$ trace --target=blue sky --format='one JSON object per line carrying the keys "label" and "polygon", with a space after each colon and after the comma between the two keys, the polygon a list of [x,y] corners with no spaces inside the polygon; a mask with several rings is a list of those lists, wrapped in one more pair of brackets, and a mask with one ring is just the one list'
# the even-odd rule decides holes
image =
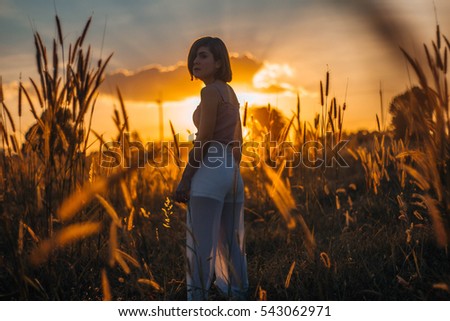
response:
{"label": "blue sky", "polygon": [[[402,46],[421,55],[423,41],[429,43],[435,35],[435,16],[432,0],[395,0],[366,1],[370,4],[378,3],[381,15],[389,24],[402,26],[403,32],[390,43],[382,37],[370,11],[360,4],[365,1],[347,0],[336,1],[328,0],[163,0],[0,0],[0,38],[1,42],[0,71],[4,86],[18,80],[20,72],[23,78],[34,77],[35,64],[33,42],[33,30],[37,30],[48,44],[56,34],[54,18],[55,8],[61,20],[64,36],[69,42],[78,36],[89,16],[94,16],[87,41],[92,44],[96,57],[115,52],[107,71],[112,73],[121,70],[131,75],[150,66],[168,67],[184,63],[191,43],[197,38],[204,35],[220,36],[234,55],[248,55],[271,70],[289,70],[276,79],[303,93],[305,103],[310,106],[310,117],[317,106],[318,81],[323,80],[327,68],[332,74],[331,93],[341,101],[347,98],[349,107],[348,126],[354,128],[375,125],[375,113],[379,112],[378,90],[381,82],[386,100],[406,89],[409,84],[406,66],[398,47]],[[444,34],[450,34],[450,1],[435,0],[441,29]],[[288,96],[266,96],[266,100],[277,99],[272,104],[278,103],[288,113],[291,108]],[[15,97],[6,97],[12,104]]]}

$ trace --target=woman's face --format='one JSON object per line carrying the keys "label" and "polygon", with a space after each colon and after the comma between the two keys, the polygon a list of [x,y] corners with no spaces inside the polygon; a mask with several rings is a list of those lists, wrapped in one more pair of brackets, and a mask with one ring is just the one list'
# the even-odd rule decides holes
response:
{"label": "woman's face", "polygon": [[193,76],[201,80],[206,84],[210,83],[214,81],[216,72],[220,67],[220,62],[214,60],[214,57],[208,47],[201,46],[197,51],[196,56],[193,62]]}

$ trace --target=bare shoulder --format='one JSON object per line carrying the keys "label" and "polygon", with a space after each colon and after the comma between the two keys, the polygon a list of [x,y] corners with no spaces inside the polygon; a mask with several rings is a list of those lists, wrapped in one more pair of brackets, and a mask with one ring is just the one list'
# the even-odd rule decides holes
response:
{"label": "bare shoulder", "polygon": [[209,84],[210,85],[207,85],[201,89],[201,96],[207,98],[211,99],[212,98],[217,98],[219,97],[219,93],[217,88],[213,85]]}
{"label": "bare shoulder", "polygon": [[220,95],[217,89],[210,85],[207,85],[201,89],[201,101],[202,109],[205,108],[209,110],[216,109],[219,104],[220,99]]}

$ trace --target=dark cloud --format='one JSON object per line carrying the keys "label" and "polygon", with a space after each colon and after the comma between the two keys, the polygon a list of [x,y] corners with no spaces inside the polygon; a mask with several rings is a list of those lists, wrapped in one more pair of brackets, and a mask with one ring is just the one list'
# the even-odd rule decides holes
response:
{"label": "dark cloud", "polygon": [[121,71],[115,73],[107,76],[100,90],[105,93],[114,94],[118,86],[125,100],[146,101],[154,101],[158,99],[162,99],[168,101],[174,101],[181,100],[189,96],[198,95],[199,89],[201,84],[198,82],[191,82],[187,67],[182,65],[167,69],[159,67],[150,67],[134,73],[130,73]]}
{"label": "dark cloud", "polygon": [[[106,76],[106,79],[100,89],[103,93],[111,94],[115,94],[117,86],[119,88],[125,100],[144,101],[155,101],[158,99],[162,99],[166,101],[177,101],[182,100],[188,97],[199,95],[199,90],[203,84],[199,81],[190,81],[190,76],[186,65],[179,65],[169,68],[165,68],[157,66],[149,67],[133,73],[126,71],[119,71]],[[233,73],[233,79],[232,84],[248,88],[255,91],[265,91],[266,89],[258,89],[253,87],[253,78],[258,71],[263,67],[263,63],[247,55],[231,57],[231,62]],[[274,90],[273,86],[267,89],[271,92]],[[277,91],[281,91],[280,87]]]}
{"label": "dark cloud", "polygon": [[231,62],[233,74],[233,83],[237,83],[241,84],[252,85],[254,75],[260,70],[263,65],[261,62],[247,55],[243,55],[245,56],[231,57]]}

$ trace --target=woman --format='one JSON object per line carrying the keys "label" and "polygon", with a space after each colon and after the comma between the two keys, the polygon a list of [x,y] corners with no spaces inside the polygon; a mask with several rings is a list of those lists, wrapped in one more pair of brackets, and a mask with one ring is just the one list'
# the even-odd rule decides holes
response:
{"label": "woman", "polygon": [[232,75],[227,47],[219,38],[205,37],[197,40],[193,43],[188,56],[188,68],[191,76],[201,80],[205,85],[201,92],[201,102],[193,114],[193,120],[197,130],[194,146],[189,155],[189,160],[175,194],[175,201],[188,202],[186,252],[187,256],[187,300],[206,300],[215,273],[215,284],[220,293],[231,299],[245,299],[248,286],[244,239],[244,219],[243,214],[244,188],[239,166],[241,158],[242,132],[238,100],[233,90],[227,83],[231,81]]}

